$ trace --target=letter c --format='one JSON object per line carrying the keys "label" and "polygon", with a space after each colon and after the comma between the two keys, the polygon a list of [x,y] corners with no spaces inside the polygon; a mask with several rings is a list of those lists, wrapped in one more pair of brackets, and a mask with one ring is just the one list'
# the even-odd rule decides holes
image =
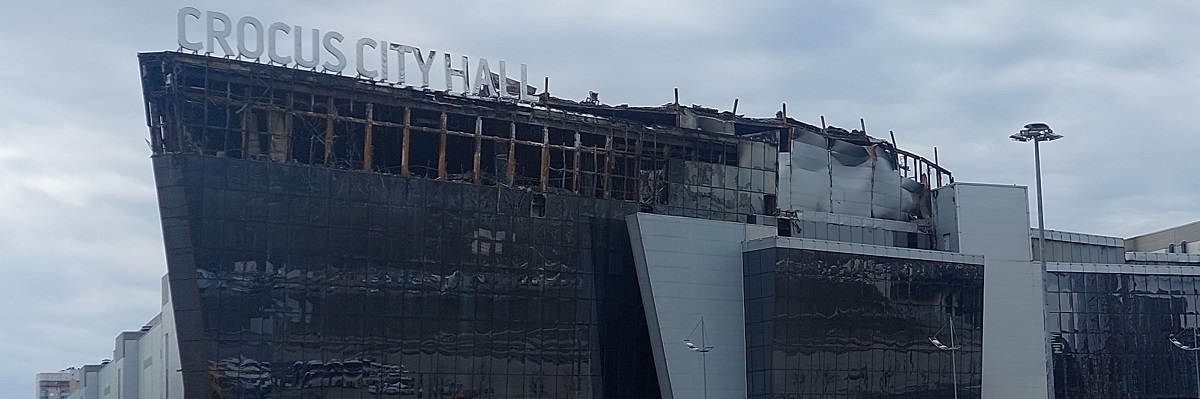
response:
{"label": "letter c", "polygon": [[177,44],[183,49],[197,52],[203,50],[203,46],[201,42],[193,42],[186,39],[186,21],[188,16],[194,17],[197,20],[201,20],[201,12],[197,8],[191,7],[182,7],[177,14]]}
{"label": "letter c", "polygon": [[292,60],[292,56],[282,56],[277,53],[277,45],[275,32],[280,31],[280,32],[289,33],[291,29],[290,25],[278,22],[270,24],[266,32],[266,36],[268,47],[268,53],[270,61],[284,65],[290,64]]}
{"label": "letter c", "polygon": [[374,79],[379,75],[378,71],[367,69],[364,65],[364,47],[370,47],[374,49],[378,48],[378,42],[369,38],[360,38],[356,43],[355,47],[356,57],[356,72],[363,77]]}

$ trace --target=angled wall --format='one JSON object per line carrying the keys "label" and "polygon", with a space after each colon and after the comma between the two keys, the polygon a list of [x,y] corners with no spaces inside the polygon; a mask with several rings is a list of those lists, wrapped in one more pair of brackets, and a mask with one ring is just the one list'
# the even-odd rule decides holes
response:
{"label": "angled wall", "polygon": [[[743,301],[742,241],[776,234],[773,227],[640,213],[627,217],[634,255],[662,397],[666,399],[701,398],[705,396],[705,379],[707,379],[707,398],[746,398],[745,327]],[[704,355],[688,349],[683,340],[689,338],[698,346],[703,332],[696,327],[702,316],[705,320],[703,334],[707,345],[714,347]]]}

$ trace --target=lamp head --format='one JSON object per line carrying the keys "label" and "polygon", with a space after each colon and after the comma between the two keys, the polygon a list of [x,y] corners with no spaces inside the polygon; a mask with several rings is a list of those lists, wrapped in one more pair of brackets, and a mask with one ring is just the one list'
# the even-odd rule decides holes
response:
{"label": "lamp head", "polygon": [[1063,136],[1055,133],[1046,123],[1031,123],[1026,125],[1019,132],[1010,136],[1011,139],[1022,142],[1031,141],[1052,141],[1062,138]]}

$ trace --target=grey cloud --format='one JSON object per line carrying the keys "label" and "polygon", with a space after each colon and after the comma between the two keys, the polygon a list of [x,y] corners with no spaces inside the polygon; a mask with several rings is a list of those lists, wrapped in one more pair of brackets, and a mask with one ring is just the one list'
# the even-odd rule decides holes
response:
{"label": "grey cloud", "polygon": [[[1192,208],[1200,194],[1190,174],[1200,167],[1191,150],[1200,147],[1192,116],[1200,105],[1200,51],[1189,44],[1200,42],[1200,5],[1177,2],[866,2],[531,2],[308,3],[212,1],[198,8],[341,31],[349,37],[367,36],[477,57],[529,64],[535,82],[548,75],[553,94],[578,99],[595,89],[605,102],[655,106],[672,100],[672,88],[679,87],[683,102],[727,109],[740,97],[739,113],[769,117],[786,102],[791,115],[814,124],[824,114],[831,124],[854,128],[863,117],[871,134],[881,138],[894,129],[901,147],[929,157],[937,145],[940,161],[960,180],[1033,185],[1032,148],[1006,139],[1024,123],[1043,120],[1068,137],[1045,146],[1048,228],[1128,236],[1200,219]],[[0,370],[0,391],[26,391],[34,373],[97,360],[111,351],[112,339],[120,330],[136,328],[156,312],[159,278],[165,269],[150,169],[135,52],[175,50],[174,17],[179,4],[84,4],[17,2],[0,28],[0,53],[16,56],[0,72],[0,207],[0,259],[11,277],[0,281],[0,318],[17,327],[0,330],[0,350],[9,361]]]}

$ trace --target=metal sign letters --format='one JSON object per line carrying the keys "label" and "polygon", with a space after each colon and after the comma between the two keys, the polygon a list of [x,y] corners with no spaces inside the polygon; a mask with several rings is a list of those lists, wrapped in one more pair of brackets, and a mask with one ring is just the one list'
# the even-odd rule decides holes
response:
{"label": "metal sign letters", "polygon": [[[265,25],[255,17],[244,16],[234,21],[226,14],[214,11],[203,11],[193,7],[182,7],[177,13],[177,41],[180,48],[195,52],[215,53],[218,49],[225,55],[260,60],[265,55],[269,63],[312,69],[320,68],[340,74],[349,68],[345,37],[337,31],[326,31],[278,22]],[[363,78],[407,86],[406,66],[412,60],[420,74],[422,88],[429,88],[433,66],[438,54],[435,49],[424,53],[418,47],[368,38],[358,38],[349,48],[354,56],[354,71]],[[443,53],[444,64],[442,70],[447,93],[454,90],[454,77],[461,80],[462,94],[535,103],[538,98],[529,94],[526,64],[520,64],[520,78],[510,90],[505,61],[497,61],[498,71],[493,74],[490,62],[485,57],[475,60],[477,66],[472,76],[468,56],[461,56],[459,66],[455,68],[451,54]],[[379,66],[373,69],[368,65],[368,61]],[[392,72],[396,72],[395,78],[390,77]]]}

